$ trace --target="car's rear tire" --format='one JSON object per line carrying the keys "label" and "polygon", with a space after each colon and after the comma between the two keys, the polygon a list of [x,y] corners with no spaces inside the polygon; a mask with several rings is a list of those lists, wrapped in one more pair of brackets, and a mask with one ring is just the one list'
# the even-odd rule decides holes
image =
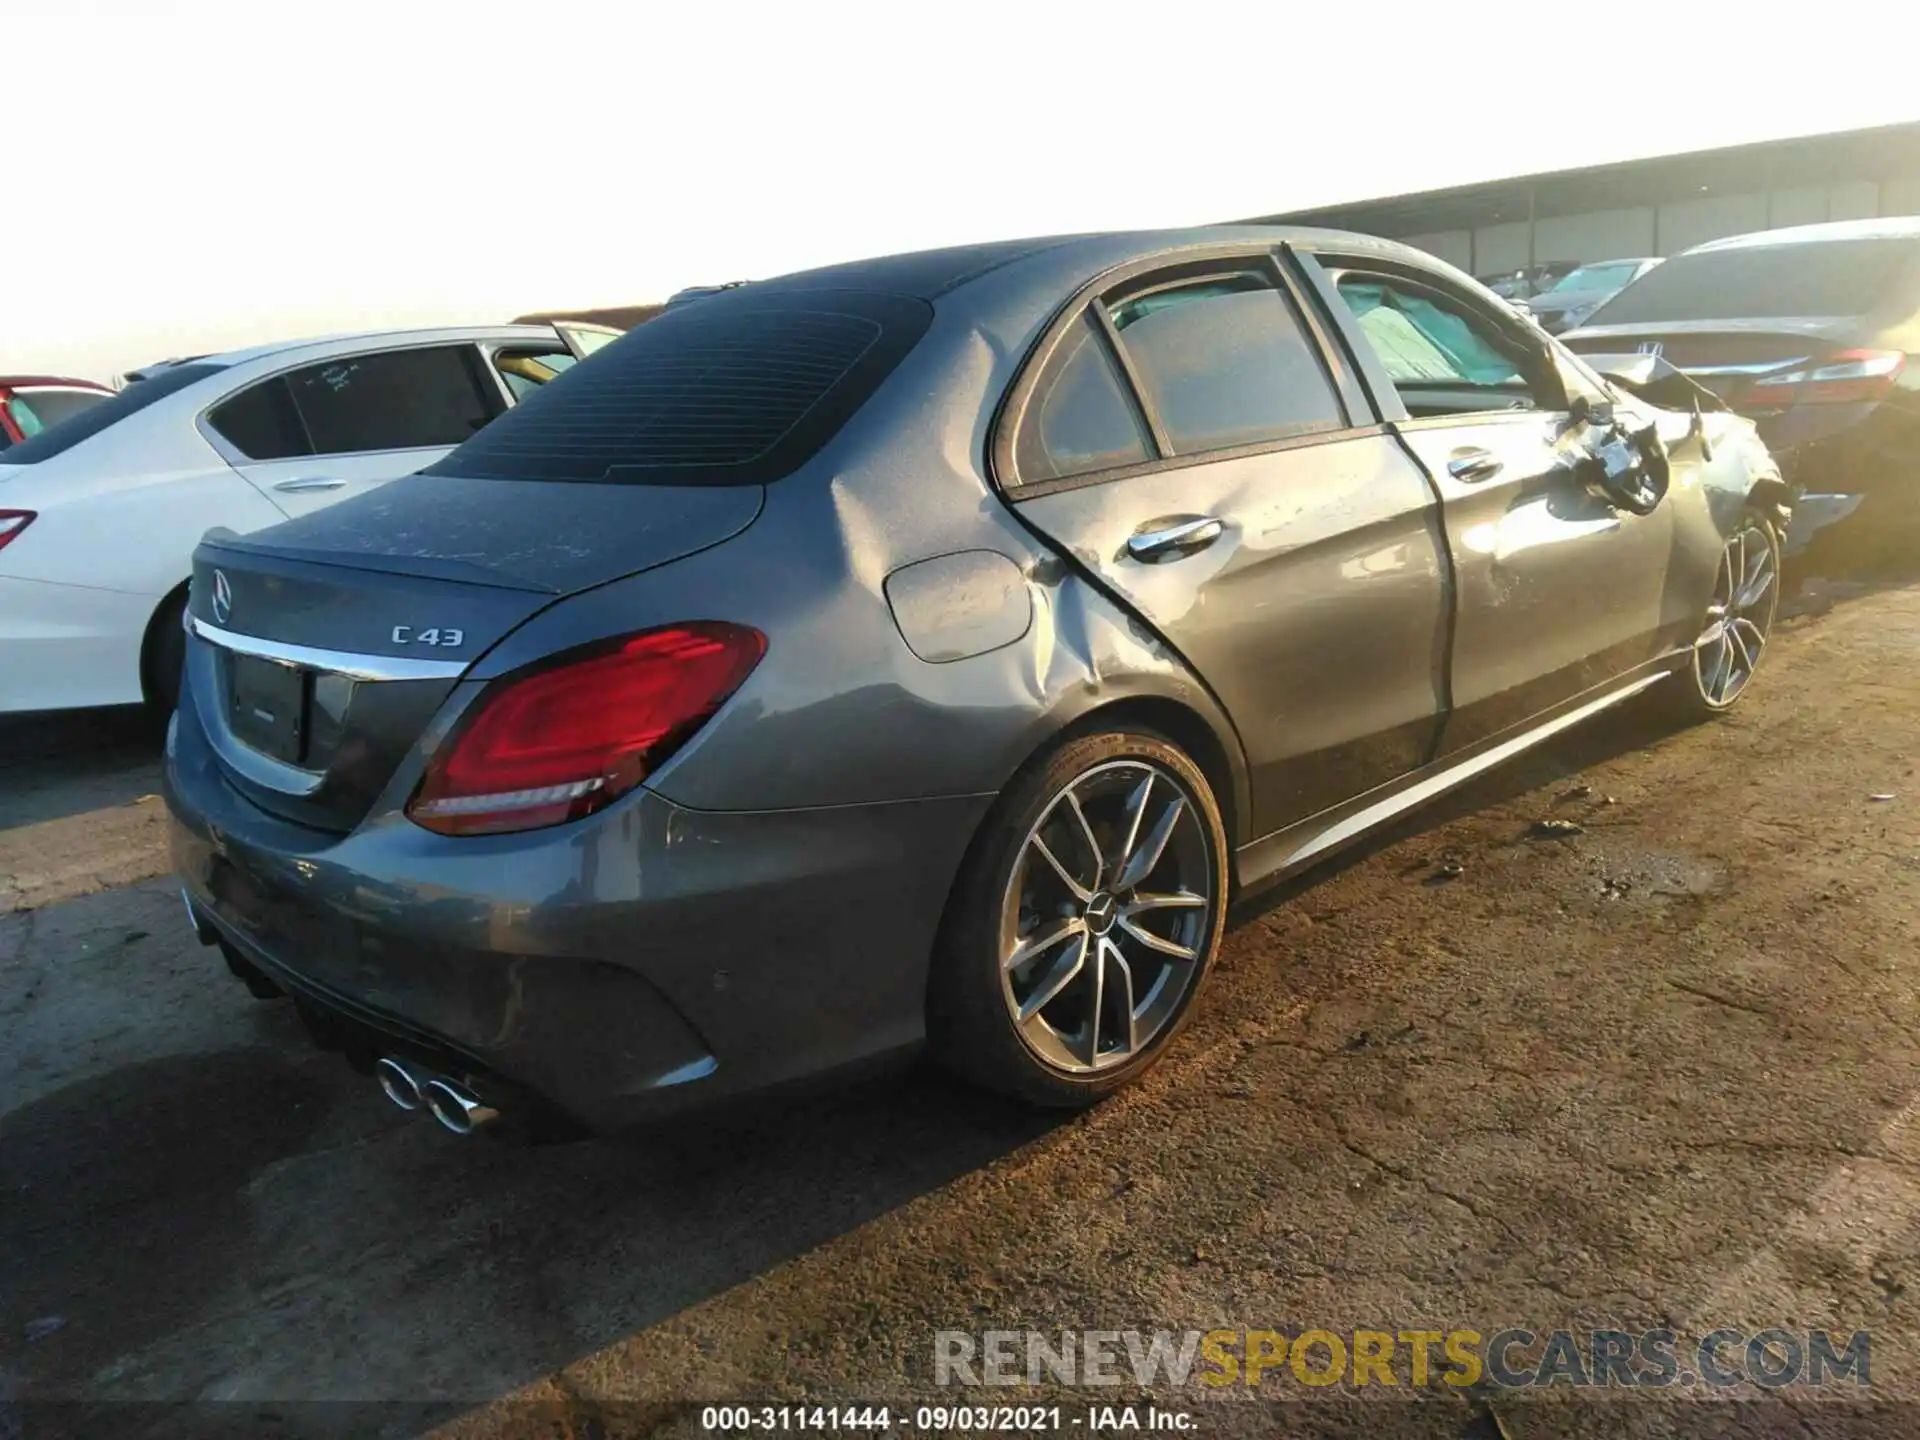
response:
{"label": "car's rear tire", "polygon": [[981,829],[952,899],[929,990],[929,1031],[935,1054],[946,1066],[991,1089],[1047,1107],[1084,1107],[1132,1081],[1159,1059],[1182,1027],[1219,946],[1228,895],[1227,843],[1218,805],[1203,772],[1186,754],[1157,734],[1114,729],[1073,737],[1028,765],[1007,788]]}
{"label": "car's rear tire", "polygon": [[142,687],[148,709],[158,720],[165,721],[177,707],[184,666],[186,638],[183,628],[187,594],[184,588],[161,603],[150,624],[142,658]]}
{"label": "car's rear tire", "polygon": [[1770,639],[1781,595],[1782,541],[1774,520],[1762,510],[1750,507],[1724,544],[1710,602],[1690,658],[1670,683],[1657,687],[1665,696],[1670,717],[1679,724],[1698,723],[1730,709],[1747,692]]}

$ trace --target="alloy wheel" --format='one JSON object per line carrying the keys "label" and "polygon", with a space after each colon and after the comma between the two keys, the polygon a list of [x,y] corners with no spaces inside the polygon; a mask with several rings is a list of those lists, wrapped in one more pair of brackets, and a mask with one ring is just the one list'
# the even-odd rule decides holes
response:
{"label": "alloy wheel", "polygon": [[1776,550],[1768,534],[1755,522],[1747,521],[1725,545],[1705,628],[1694,646],[1694,668],[1701,694],[1709,705],[1719,709],[1731,704],[1750,682],[1768,641],[1778,602],[1778,568]]}
{"label": "alloy wheel", "polygon": [[1043,809],[1017,854],[1004,900],[1000,928],[1003,993],[1011,1020],[1026,1046],[1047,1065],[1076,1075],[1111,1069],[1145,1052],[1177,1016],[1202,966],[1211,931],[1215,872],[1199,807],[1181,780],[1165,768],[1145,760],[1116,760],[1090,768],[1059,790]]}

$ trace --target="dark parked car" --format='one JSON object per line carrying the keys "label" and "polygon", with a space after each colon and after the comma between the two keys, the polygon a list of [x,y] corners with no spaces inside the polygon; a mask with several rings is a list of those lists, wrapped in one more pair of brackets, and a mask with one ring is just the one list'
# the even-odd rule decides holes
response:
{"label": "dark parked car", "polygon": [[1550,334],[1560,334],[1581,324],[1600,306],[1661,263],[1658,258],[1647,257],[1605,261],[1581,265],[1523,303],[1522,307]]}
{"label": "dark parked car", "polygon": [[1874,530],[1879,540],[1910,549],[1920,532],[1920,367],[1912,359],[1920,349],[1920,217],[1803,226],[1712,241],[1673,258],[1625,290],[1564,338],[1574,350],[1591,354],[1638,351],[1660,355],[1753,419],[1792,483],[1803,490],[1792,541],[1795,549],[1822,526],[1860,509],[1848,530]]}
{"label": "dark parked car", "polygon": [[1514,270],[1483,277],[1481,282],[1503,299],[1514,301],[1524,300],[1547,290],[1560,279],[1577,268],[1578,262],[1572,261],[1544,262]]}
{"label": "dark parked car", "polygon": [[1311,865],[1374,827],[1574,723],[1649,690],[1690,717],[1730,706],[1751,680],[1771,627],[1784,488],[1749,425],[1730,414],[1660,410],[1604,381],[1466,277],[1404,246],[1334,232],[1253,227],[1001,244],[872,260],[738,287],[668,311],[554,381],[438,463],[367,496],[247,537],[212,534],[196,554],[186,683],[165,763],[175,859],[194,923],[256,992],[290,991],[320,1039],[379,1069],[389,1095],[459,1131],[545,1107],[597,1128],[919,1047],[990,1086],[1045,1104],[1085,1105],[1141,1073],[1177,1034],[1217,948],[1231,897]]}

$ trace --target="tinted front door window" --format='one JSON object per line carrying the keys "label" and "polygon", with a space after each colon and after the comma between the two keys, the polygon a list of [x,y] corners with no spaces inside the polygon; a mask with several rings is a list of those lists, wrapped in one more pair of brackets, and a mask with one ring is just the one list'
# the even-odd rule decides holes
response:
{"label": "tinted front door window", "polygon": [[1247,274],[1163,289],[1114,303],[1108,311],[1174,454],[1190,454],[1273,441],[1342,427],[1345,420],[1317,352],[1295,318],[1289,300],[1261,276]]}
{"label": "tinted front door window", "polygon": [[1394,284],[1391,279],[1350,275],[1340,278],[1339,292],[1410,412],[1416,416],[1511,408],[1552,408],[1553,399],[1529,375],[1525,357],[1481,317],[1451,305],[1420,287]]}

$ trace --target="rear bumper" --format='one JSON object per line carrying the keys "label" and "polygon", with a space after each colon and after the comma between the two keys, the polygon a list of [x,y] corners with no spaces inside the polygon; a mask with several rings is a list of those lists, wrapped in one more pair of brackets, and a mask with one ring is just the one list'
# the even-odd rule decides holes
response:
{"label": "rear bumper", "polygon": [[1883,492],[1902,494],[1920,502],[1920,420],[1903,406],[1892,402],[1873,405],[1803,406],[1755,419],[1760,438],[1780,460],[1785,480],[1810,492],[1856,494]]}
{"label": "rear bumper", "polygon": [[130,704],[142,701],[139,652],[158,599],[95,588],[0,576],[0,713]]}
{"label": "rear bumper", "polygon": [[1875,405],[1841,406],[1803,406],[1757,420],[1758,433],[1781,464],[1783,478],[1798,492],[1786,553],[1797,556],[1817,546],[1844,570],[1856,562],[1851,552],[1863,544],[1877,553],[1909,547],[1920,538],[1920,423],[1902,403],[1888,402]]}
{"label": "rear bumper", "polygon": [[373,817],[344,837],[316,831],[262,813],[227,785],[187,701],[164,770],[175,867],[199,916],[250,961],[296,994],[412,1050],[454,1054],[595,1128],[612,1129],[693,1104],[807,1077],[917,1044],[923,1034],[927,966],[952,876],[990,796],[804,811],[717,814],[683,809],[645,790],[587,821],[528,834],[454,839],[427,833],[396,813]]}
{"label": "rear bumper", "polygon": [[1847,519],[1861,507],[1864,497],[1857,493],[1808,492],[1799,493],[1794,499],[1792,516],[1784,542],[1785,553],[1790,556],[1799,555],[1808,549],[1816,536]]}

